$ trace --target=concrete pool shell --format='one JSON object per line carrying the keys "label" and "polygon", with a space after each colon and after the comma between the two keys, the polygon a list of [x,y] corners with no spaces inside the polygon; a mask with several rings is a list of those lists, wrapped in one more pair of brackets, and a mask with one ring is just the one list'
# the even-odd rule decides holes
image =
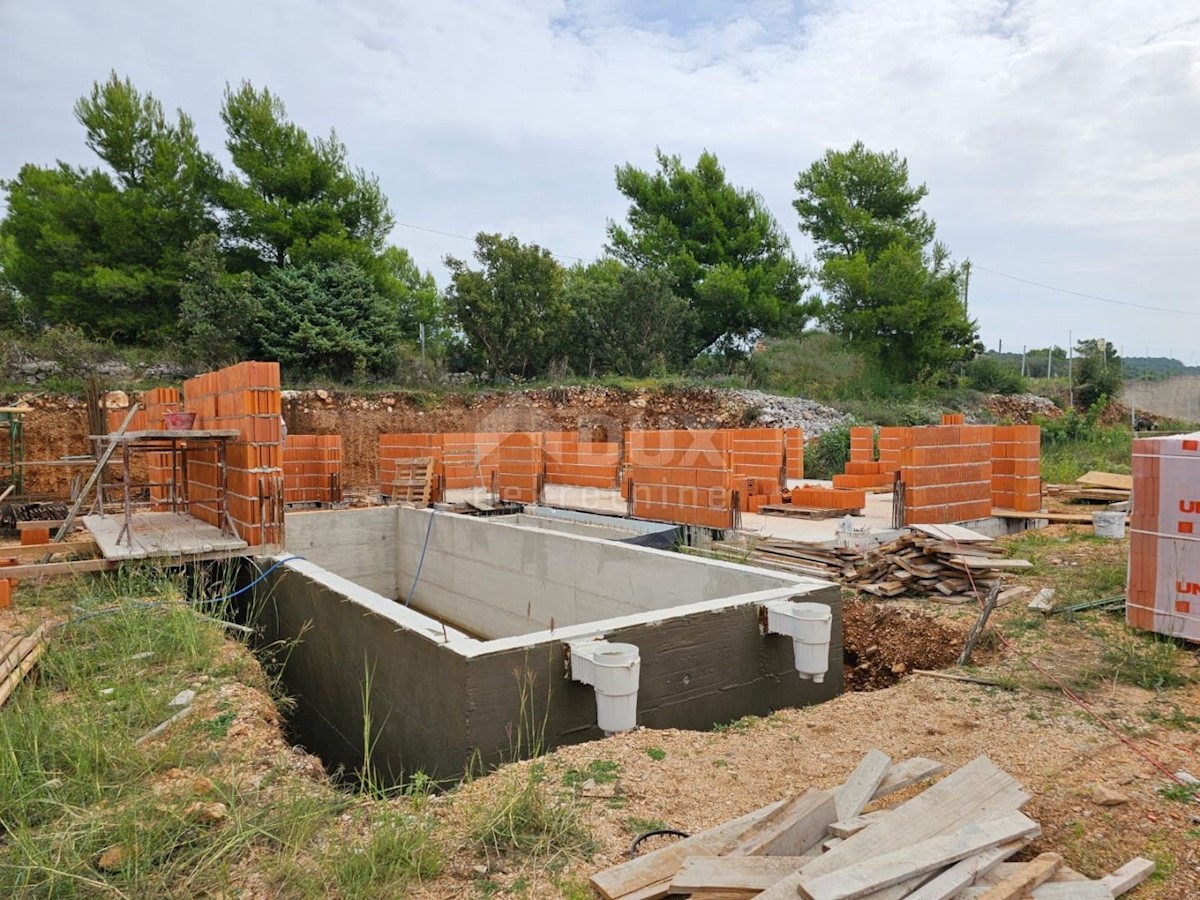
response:
{"label": "concrete pool shell", "polygon": [[[266,642],[293,642],[280,656],[283,684],[296,701],[293,723],[302,743],[330,765],[360,770],[364,759],[364,695],[368,695],[373,767],[392,783],[420,771],[436,778],[456,778],[471,764],[490,765],[527,752],[535,739],[547,748],[599,738],[594,688],[568,678],[568,642],[598,638],[637,645],[642,660],[636,722],[646,727],[704,729],[748,715],[825,701],[840,693],[842,682],[840,589],[824,581],[490,518],[396,507],[288,514],[285,531],[287,552],[305,557],[276,567],[257,590],[259,622]],[[765,632],[766,603],[780,600],[814,602],[829,606],[833,616],[827,675],[821,684],[798,677],[790,638]]]}

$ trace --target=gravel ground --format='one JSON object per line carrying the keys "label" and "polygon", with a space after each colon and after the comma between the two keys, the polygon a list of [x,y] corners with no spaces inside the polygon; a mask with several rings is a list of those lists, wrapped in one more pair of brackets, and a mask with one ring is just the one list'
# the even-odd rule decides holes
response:
{"label": "gravel ground", "polygon": [[777,396],[754,390],[729,390],[731,396],[750,407],[759,409],[758,423],[765,427],[803,427],[807,438],[822,434],[841,424],[848,424],[851,417],[806,398]]}

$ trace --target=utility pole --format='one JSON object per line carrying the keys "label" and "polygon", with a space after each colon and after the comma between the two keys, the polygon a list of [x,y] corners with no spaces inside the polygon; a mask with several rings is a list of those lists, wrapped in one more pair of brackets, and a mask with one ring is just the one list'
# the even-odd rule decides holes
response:
{"label": "utility pole", "polygon": [[1069,393],[1069,406],[1073,409],[1074,405],[1073,396],[1073,335],[1069,330],[1068,349],[1068,371]]}
{"label": "utility pole", "polygon": [[964,312],[969,318],[969,287],[971,267],[971,263],[969,259],[962,264],[964,275],[964,285],[963,296]]}
{"label": "utility pole", "polygon": [[1055,345],[1050,345],[1047,352],[1047,371],[1046,378],[1049,379],[1052,377],[1052,368],[1053,352],[1055,348]]}
{"label": "utility pole", "polygon": [[1021,371],[1021,375],[1023,379],[1026,375],[1026,361],[1027,345],[1023,345],[1022,350]]}

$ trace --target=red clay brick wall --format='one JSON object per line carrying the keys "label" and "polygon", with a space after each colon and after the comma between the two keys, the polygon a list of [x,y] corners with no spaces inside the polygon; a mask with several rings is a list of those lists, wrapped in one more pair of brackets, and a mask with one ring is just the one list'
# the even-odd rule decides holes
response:
{"label": "red clay brick wall", "polygon": [[639,517],[716,528],[732,528],[734,515],[731,503],[733,476],[731,468],[731,434],[720,431],[663,430],[659,431],[629,431],[625,433],[626,467],[624,481],[633,483],[633,514]]}
{"label": "red clay brick wall", "polygon": [[875,460],[874,441],[874,428],[870,426],[855,426],[850,428],[850,461],[870,462]]}
{"label": "red clay brick wall", "polygon": [[882,465],[883,471],[893,476],[899,469],[901,449],[904,445],[906,428],[901,427],[880,427],[878,441],[879,449],[879,461]]}
{"label": "red clay brick wall", "polygon": [[515,503],[534,504],[541,500],[545,462],[542,435],[537,432],[515,432],[503,436],[496,451],[497,479],[499,500]]}
{"label": "red clay brick wall", "polygon": [[1035,512],[1041,509],[1040,446],[1040,428],[1035,425],[994,426],[992,440],[992,505],[996,507],[1024,512]]}
{"label": "red clay brick wall", "polygon": [[424,433],[380,434],[377,455],[381,495],[390,498],[392,494],[397,461],[429,457],[433,459],[433,489],[430,500],[441,501],[444,497],[443,435]]}
{"label": "red clay brick wall", "polygon": [[802,428],[790,428],[785,430],[786,460],[786,474],[788,479],[797,480],[804,478],[804,433]]}
{"label": "red clay brick wall", "polygon": [[544,432],[545,468],[545,483],[611,489],[615,489],[619,479],[620,457],[620,445],[614,442],[579,442],[578,432]]}
{"label": "red clay brick wall", "polygon": [[492,488],[494,474],[498,468],[498,450],[503,434],[495,433],[446,433],[441,435],[443,443],[444,483],[446,489]]}
{"label": "red clay brick wall", "polygon": [[340,435],[288,435],[284,442],[283,455],[284,498],[286,503],[335,503],[341,501],[342,455],[342,440]]}
{"label": "red clay brick wall", "polygon": [[763,505],[782,502],[782,490],[784,485],[785,449],[785,437],[783,429],[762,428],[758,429],[734,429],[726,430],[730,437],[730,462],[734,475],[734,487],[738,492],[742,511],[758,513]]}
{"label": "red clay brick wall", "polygon": [[[205,373],[184,382],[183,393],[185,407],[198,413],[196,429],[238,429],[241,435],[228,446],[228,503],[230,515],[241,537],[253,546],[282,543],[283,503],[281,408],[278,364],[270,362],[245,362],[213,372]],[[219,525],[216,501],[219,472],[216,450],[188,452],[188,488],[191,514],[211,524]]]}
{"label": "red clay brick wall", "polygon": [[992,426],[917,426],[907,429],[901,456],[901,478],[905,485],[905,524],[945,524],[985,517],[991,514],[991,440]]}

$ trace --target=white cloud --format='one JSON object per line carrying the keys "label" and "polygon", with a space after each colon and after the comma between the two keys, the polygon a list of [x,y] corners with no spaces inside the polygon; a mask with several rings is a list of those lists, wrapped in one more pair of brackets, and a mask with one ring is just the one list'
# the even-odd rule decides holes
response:
{"label": "white cloud", "polygon": [[[912,0],[885,4],[848,0],[801,5],[775,0],[739,4],[671,2],[385,2],[381,0],[297,0],[251,3],[168,4],[137,0],[103,8],[78,0],[56,4],[0,3],[0,31],[11,36],[0,64],[0,175],[11,175],[23,161],[89,160],[69,110],[74,99],[112,67],[195,117],[208,146],[222,144],[217,110],[224,82],[249,78],[282,94],[294,118],[314,133],[335,125],[356,163],[378,173],[400,221],[468,235],[479,229],[510,231],[567,255],[590,257],[601,250],[606,217],[621,217],[625,206],[611,183],[614,164],[651,165],[655,145],[689,159],[706,146],[718,154],[737,183],[758,189],[803,251],[790,203],[795,174],[827,148],[862,139],[876,149],[899,149],[931,191],[928,204],[952,250],[991,268],[1090,293],[1200,311],[1191,267],[1200,247],[1200,183],[1192,176],[1200,159],[1200,20],[1187,0],[1150,2]],[[1167,350],[1190,319],[1124,310],[1054,294],[981,273],[972,284],[972,303],[989,344],[1065,342],[1067,331],[1127,336],[1128,342]],[[398,227],[394,238],[436,271],[442,253],[468,254],[469,243]]]}

